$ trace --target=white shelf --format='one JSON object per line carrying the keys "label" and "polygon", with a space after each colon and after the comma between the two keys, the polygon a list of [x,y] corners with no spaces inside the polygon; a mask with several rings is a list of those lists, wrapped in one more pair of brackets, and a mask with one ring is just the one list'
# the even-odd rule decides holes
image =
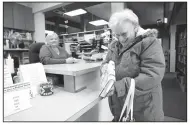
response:
{"label": "white shelf", "polygon": [[[86,33],[99,31],[103,31],[105,29],[100,29],[98,30],[93,30],[81,32],[74,33],[66,34],[62,34],[59,36],[63,36],[66,35],[64,36],[69,35],[74,35],[72,34],[76,35],[82,33]],[[110,28],[106,28],[109,30],[110,30]]]}

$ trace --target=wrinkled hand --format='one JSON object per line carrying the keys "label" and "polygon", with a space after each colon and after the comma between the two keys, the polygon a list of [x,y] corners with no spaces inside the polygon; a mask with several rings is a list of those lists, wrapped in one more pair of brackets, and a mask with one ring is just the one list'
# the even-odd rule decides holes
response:
{"label": "wrinkled hand", "polygon": [[66,59],[66,63],[70,63],[68,64],[73,63],[75,62],[75,59],[72,57],[70,57]]}
{"label": "wrinkled hand", "polygon": [[102,65],[101,64],[100,71],[101,77],[102,75],[102,74],[106,72],[108,64],[106,63]]}

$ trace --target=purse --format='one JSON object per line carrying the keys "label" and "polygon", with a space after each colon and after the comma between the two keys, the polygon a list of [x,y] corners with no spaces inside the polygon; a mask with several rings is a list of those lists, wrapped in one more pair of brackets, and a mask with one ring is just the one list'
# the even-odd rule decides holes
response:
{"label": "purse", "polygon": [[[127,95],[120,115],[119,121],[126,122],[128,121],[131,122],[136,120],[133,118],[133,104],[135,89],[135,80],[133,79],[131,79],[131,84]],[[127,114],[124,114],[125,113]]]}

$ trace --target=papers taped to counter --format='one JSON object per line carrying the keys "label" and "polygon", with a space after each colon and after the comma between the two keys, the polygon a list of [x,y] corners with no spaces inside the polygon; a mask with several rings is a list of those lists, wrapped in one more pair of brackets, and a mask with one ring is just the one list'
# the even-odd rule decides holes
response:
{"label": "papers taped to counter", "polygon": [[99,96],[102,97],[106,97],[106,96],[114,84],[115,80],[116,82],[115,75],[115,63],[113,61],[109,61],[109,63],[104,65],[103,66],[101,70],[102,70],[101,83],[100,82],[102,90],[101,91]]}
{"label": "papers taped to counter", "polygon": [[4,65],[4,86],[6,87],[12,85],[13,85],[13,81],[11,75],[11,74],[7,65]]}
{"label": "papers taped to counter", "polygon": [[24,83],[19,83],[8,86],[4,88],[4,117],[8,116],[21,111],[29,108],[33,106],[30,103],[30,83],[28,82],[22,82]]}

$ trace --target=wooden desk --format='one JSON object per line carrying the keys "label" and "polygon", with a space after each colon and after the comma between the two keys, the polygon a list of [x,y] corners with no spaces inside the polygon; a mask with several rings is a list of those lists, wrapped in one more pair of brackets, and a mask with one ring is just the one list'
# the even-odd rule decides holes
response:
{"label": "wooden desk", "polygon": [[19,58],[19,64],[23,64],[23,57],[24,57],[23,53],[25,52],[29,52],[29,49],[22,49],[18,48],[16,49],[4,49],[5,54],[6,53],[10,53],[8,54],[16,56]]}
{"label": "wooden desk", "polygon": [[99,71],[101,64],[101,62],[91,63],[87,63],[83,60],[78,60],[80,61],[74,64],[62,64],[48,65],[44,65],[45,72],[48,73],[55,74],[59,74],[64,75],[64,90],[70,92],[77,92],[82,90],[86,88],[89,84],[93,84],[95,86],[91,87],[95,90],[97,90],[99,89],[100,79],[100,71]]}
{"label": "wooden desk", "polygon": [[[110,121],[112,118],[111,114],[109,110],[109,106],[107,102],[107,99],[103,99],[103,100],[98,98],[99,91],[94,91],[90,89],[86,89],[80,92],[76,93],[72,93],[63,91],[63,88],[57,88],[55,89],[54,90],[54,94],[50,96],[42,96],[38,95],[34,98],[31,101],[32,107],[28,109],[6,117],[5,116],[4,121],[101,121],[99,120],[106,121]],[[101,109],[99,105],[103,105],[105,106]]]}

